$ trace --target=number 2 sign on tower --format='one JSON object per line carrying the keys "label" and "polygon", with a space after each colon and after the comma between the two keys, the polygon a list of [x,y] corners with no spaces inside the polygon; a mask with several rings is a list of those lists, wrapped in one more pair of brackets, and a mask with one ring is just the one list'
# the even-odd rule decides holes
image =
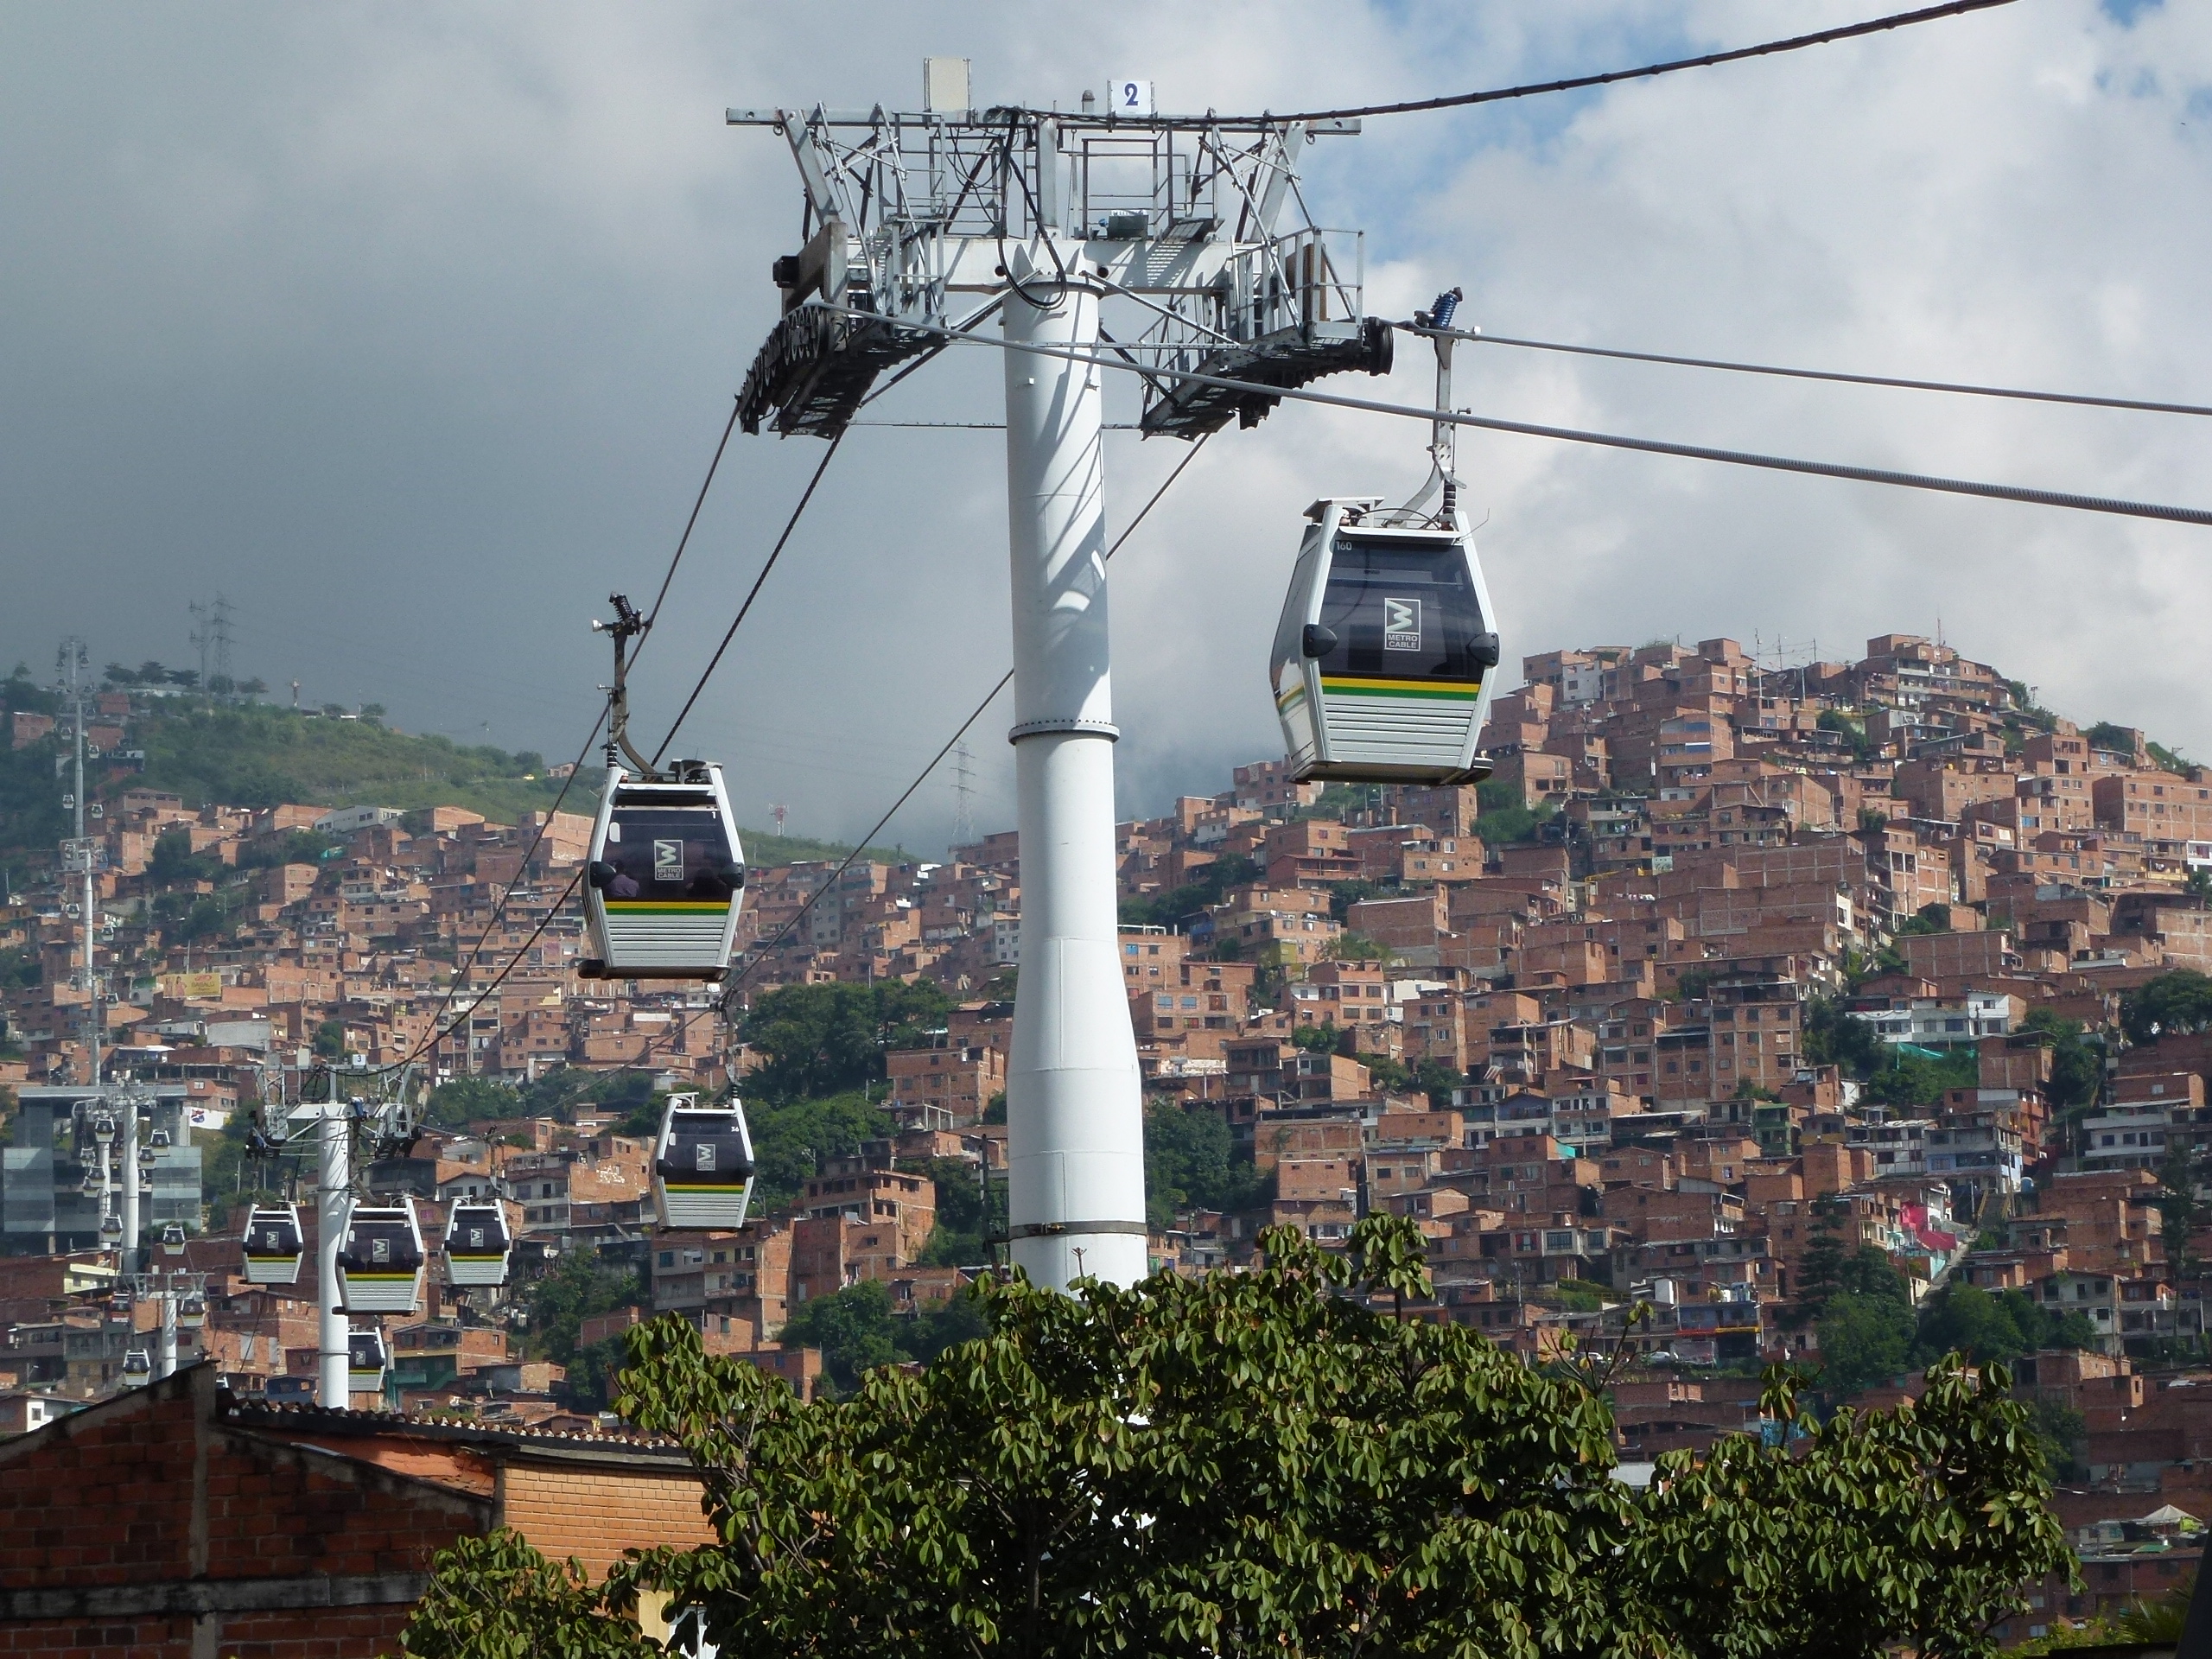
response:
{"label": "number 2 sign on tower", "polygon": [[1116,78],[1109,82],[1108,109],[1115,116],[1150,116],[1155,113],[1153,83],[1148,80]]}

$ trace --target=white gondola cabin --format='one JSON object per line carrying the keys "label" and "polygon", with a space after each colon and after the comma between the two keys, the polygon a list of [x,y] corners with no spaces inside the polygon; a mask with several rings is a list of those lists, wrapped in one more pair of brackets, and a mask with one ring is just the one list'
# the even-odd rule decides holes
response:
{"label": "white gondola cabin", "polygon": [[411,1313],[419,1304],[424,1264],[423,1242],[411,1198],[395,1205],[371,1205],[356,1201],[348,1211],[338,1258],[342,1305],[348,1312]]}
{"label": "white gondola cabin", "polygon": [[746,882],[741,851],[720,766],[702,761],[676,762],[668,780],[650,781],[612,767],[595,823],[587,871],[585,908],[591,951],[580,970],[586,977],[720,980],[728,969]]}
{"label": "white gondola cabin", "polygon": [[164,1225],[160,1236],[161,1248],[165,1256],[181,1257],[187,1252],[187,1232],[181,1223],[170,1223]]}
{"label": "white gondola cabin", "polygon": [[444,1243],[448,1281],[456,1287],[499,1287],[506,1283],[512,1243],[501,1205],[496,1202],[486,1203],[455,1203],[450,1212]]}
{"label": "white gondola cabin", "polygon": [[207,1322],[207,1306],[205,1294],[189,1290],[179,1297],[176,1305],[176,1322],[179,1329],[195,1330],[203,1327]]}
{"label": "white gondola cabin", "polygon": [[700,1108],[695,1096],[677,1095],[670,1097],[656,1147],[652,1174],[657,1215],[663,1228],[738,1228],[744,1224],[755,1173],[753,1152],[742,1107],[734,1097],[725,1107]]}
{"label": "white gondola cabin", "polygon": [[122,1383],[126,1389],[144,1386],[152,1380],[153,1367],[149,1350],[133,1348],[126,1351],[122,1369]]}
{"label": "white gondola cabin", "polygon": [[1294,777],[1299,780],[1461,784],[1487,777],[1491,767],[1478,750],[1488,677],[1499,660],[1499,644],[1471,532],[1456,509],[1443,524],[1391,522],[1409,515],[1376,513],[1372,499],[1329,499],[1313,505],[1270,656],[1274,693]]}
{"label": "white gondola cabin", "polygon": [[388,1365],[388,1352],[383,1334],[379,1327],[350,1328],[347,1334],[349,1394],[382,1393]]}
{"label": "white gondola cabin", "polygon": [[249,1283],[259,1285],[290,1285],[296,1284],[304,1254],[304,1240],[296,1207],[288,1206],[256,1206],[251,1211],[244,1243],[245,1276]]}

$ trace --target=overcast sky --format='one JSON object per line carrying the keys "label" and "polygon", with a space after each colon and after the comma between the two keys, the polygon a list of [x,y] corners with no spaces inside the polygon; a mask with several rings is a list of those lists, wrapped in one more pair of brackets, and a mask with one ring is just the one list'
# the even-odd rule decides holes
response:
{"label": "overcast sky", "polygon": [[[1546,0],[1546,3],[889,4],[849,8],[527,3],[0,7],[0,657],[48,672],[59,635],[81,632],[100,661],[195,663],[188,604],[225,594],[236,607],[235,668],[319,702],[384,702],[400,726],[573,756],[595,711],[607,659],[586,626],[614,587],[649,599],[775,300],[767,265],[796,243],[799,191],[781,140],[722,124],[728,104],[917,105],[925,53],[972,58],[976,102],[1062,102],[1114,75],[1150,77],[1164,109],[1282,109],[1432,95],[1681,56],[1870,16],[1883,0]],[[1490,333],[1875,372],[2212,403],[2212,16],[2202,7],[2023,0],[2011,7],[1838,46],[1569,97],[1382,121],[1306,151],[1316,215],[1364,232],[1370,308],[1401,316],[1453,283]],[[1936,632],[2084,721],[2111,718],[2212,756],[2212,531],[1484,435],[1460,451],[1507,652],[1718,635],[1842,658],[1882,631]],[[741,820],[844,837],[864,831],[1007,662],[1002,441],[996,433],[867,429],[850,436],[680,746],[727,760]],[[1424,473],[1423,433],[1406,423],[1294,407],[1212,442],[1115,564],[1113,609],[1122,810],[1224,786],[1230,765],[1281,753],[1262,662],[1306,505],[1318,494],[1408,493]],[[1461,357],[1459,402],[1516,419],[2162,502],[2212,506],[2212,422],[1810,385],[1482,348]],[[640,727],[665,726],[821,453],[812,439],[736,438],[636,688]],[[939,362],[877,407],[910,419],[993,419],[997,359]],[[1109,437],[1109,525],[1118,531],[1184,447]],[[973,737],[977,828],[1012,823],[1003,703]],[[925,788],[886,838],[941,849],[954,817],[950,775]],[[1387,396],[1425,397],[1427,366],[1404,349]]]}

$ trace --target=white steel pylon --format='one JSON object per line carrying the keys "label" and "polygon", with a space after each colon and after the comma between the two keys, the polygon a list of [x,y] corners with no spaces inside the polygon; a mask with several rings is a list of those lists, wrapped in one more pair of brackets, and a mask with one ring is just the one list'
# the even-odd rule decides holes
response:
{"label": "white steel pylon", "polygon": [[[1285,389],[1340,371],[1389,372],[1390,328],[1363,313],[1357,233],[1325,232],[1311,221],[1295,188],[1295,159],[1309,138],[1358,131],[1357,122],[1154,115],[1146,82],[1116,82],[1121,95],[1070,111],[972,107],[964,60],[931,59],[925,65],[925,110],[732,109],[729,124],[772,128],[788,142],[805,193],[799,251],[773,264],[784,308],[747,375],[737,412],[747,430],[831,437],[842,432],[886,370],[945,348],[945,330],[977,328],[997,307],[1005,344],[1090,357],[1101,347],[1101,303],[1128,304],[1135,315],[1112,350],[1145,372],[1144,433],[1189,439],[1262,419]],[[1128,1285],[1147,1273],[1141,1079],[1118,952],[1099,367],[1012,349],[1005,363],[1022,930],[1007,1105],[1012,1258],[1038,1282],[1063,1288],[1078,1276]],[[1235,390],[1193,385],[1179,370],[1241,381]]]}
{"label": "white steel pylon", "polygon": [[[1101,371],[1062,359],[1007,353],[1005,369],[1016,756],[1023,939],[1007,1081],[1010,1257],[1037,1282],[1062,1287],[1081,1275],[1129,1285],[1147,1273],[1141,1074],[1118,955],[1111,705],[1104,536]],[[1002,320],[1007,339],[1089,354],[1098,342],[1098,294],[1081,283],[1049,278],[1007,296]],[[1045,259],[1027,254],[1033,273]]]}

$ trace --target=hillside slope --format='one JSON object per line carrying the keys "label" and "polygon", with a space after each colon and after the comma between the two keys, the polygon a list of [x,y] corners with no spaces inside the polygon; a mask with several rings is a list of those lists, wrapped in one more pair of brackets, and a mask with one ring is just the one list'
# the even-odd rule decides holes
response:
{"label": "hillside slope", "polygon": [[[543,756],[397,732],[371,719],[339,719],[266,705],[211,704],[177,699],[133,718],[125,745],[145,752],[143,772],[105,760],[87,768],[88,791],[94,799],[111,798],[134,786],[176,792],[191,808],[213,804],[253,807],[293,803],[337,806],[374,804],[410,810],[452,805],[511,823],[525,812],[552,808],[587,814],[594,810],[599,772],[590,766],[562,798],[561,781],[546,777]],[[71,751],[59,731],[19,749],[0,748],[0,855],[49,855],[69,823],[61,802],[69,781],[55,769]],[[841,856],[849,849],[838,844],[749,830],[742,831],[748,862],[760,865]]]}

